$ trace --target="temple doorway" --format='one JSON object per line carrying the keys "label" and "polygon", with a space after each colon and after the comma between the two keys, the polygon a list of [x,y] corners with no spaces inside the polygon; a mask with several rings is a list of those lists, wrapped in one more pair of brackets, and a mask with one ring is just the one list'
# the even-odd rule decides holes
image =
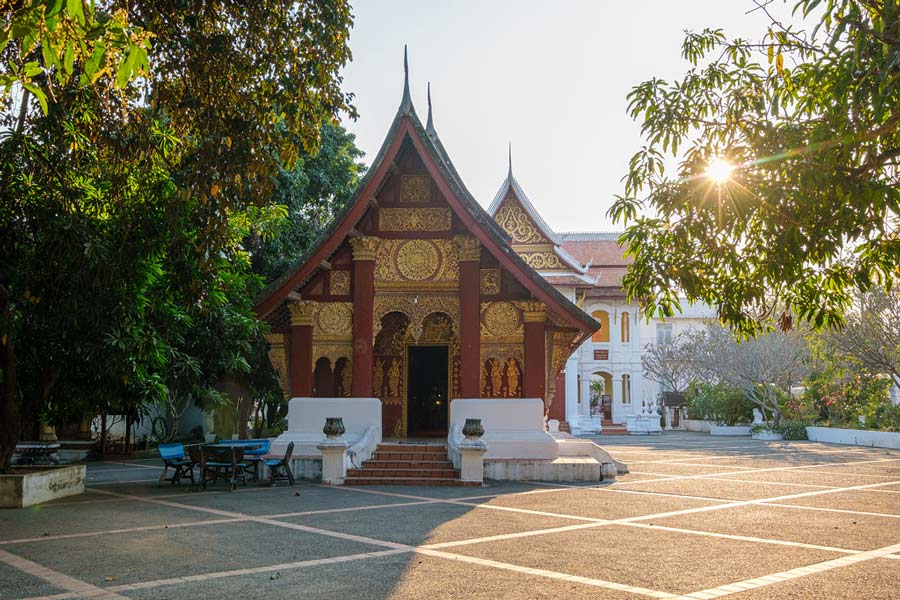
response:
{"label": "temple doorway", "polygon": [[411,437],[433,437],[446,436],[448,431],[449,345],[428,345],[426,346],[408,346],[407,391],[408,412],[407,417],[407,435]]}

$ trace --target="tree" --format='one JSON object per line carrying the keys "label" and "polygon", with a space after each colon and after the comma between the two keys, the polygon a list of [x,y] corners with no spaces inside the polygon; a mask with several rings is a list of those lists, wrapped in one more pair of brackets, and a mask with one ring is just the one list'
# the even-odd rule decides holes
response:
{"label": "tree", "polygon": [[706,331],[705,353],[708,371],[716,381],[740,390],[755,403],[767,420],[772,419],[776,425],[781,421],[780,401],[790,396],[792,386],[798,385],[806,376],[809,370],[809,354],[806,339],[797,329],[787,332],[770,332],[749,340],[736,341],[732,332],[717,325],[710,325]]}
{"label": "tree", "polygon": [[827,335],[827,341],[830,348],[837,355],[857,362],[870,372],[889,376],[895,385],[900,386],[900,295],[895,291],[888,292],[882,289],[876,288],[871,291],[859,294],[853,307],[848,313],[844,327]]}
{"label": "tree", "polygon": [[900,4],[875,0],[797,0],[788,20],[776,18],[770,1],[754,0],[755,9],[770,15],[771,27],[754,40],[730,39],[718,28],[686,33],[682,53],[692,67],[680,81],[648,80],[635,87],[628,96],[630,116],[641,121],[646,144],[632,157],[623,193],[609,211],[614,220],[630,224],[621,238],[634,260],[624,281],[629,298],[642,301],[646,315],[673,315],[679,308],[679,295],[717,307],[720,318],[740,335],[762,332],[773,318],[786,331],[797,317],[818,328],[840,324],[856,290],[867,291],[877,284],[889,287],[900,278],[900,45]]}
{"label": "tree", "polygon": [[180,361],[200,365],[191,393],[200,392],[217,373],[242,371],[260,333],[249,304],[262,282],[249,271],[249,256],[242,244],[250,235],[265,235],[286,212],[270,201],[278,167],[291,166],[301,152],[315,153],[322,123],[335,119],[341,111],[355,115],[338,73],[350,56],[347,39],[352,18],[345,0],[239,2],[235,0],[66,2],[3,3],[4,28],[0,42],[0,260],[0,352],[3,386],[0,401],[0,470],[6,467],[20,435],[32,436],[37,422],[107,410],[135,414],[190,379],[173,371]]}
{"label": "tree", "polygon": [[679,334],[669,342],[653,344],[648,344],[641,355],[641,362],[643,370],[650,379],[660,384],[666,389],[680,394],[684,394],[692,382],[701,378],[705,370],[704,363],[700,360],[699,351],[702,347],[706,337],[702,330],[688,330]]}
{"label": "tree", "polygon": [[364,153],[355,146],[355,137],[339,125],[323,123],[320,146],[315,154],[302,152],[292,169],[281,165],[276,176],[273,202],[286,208],[287,217],[276,232],[267,238],[254,234],[246,243],[252,254],[253,270],[270,283],[300,261],[317,239],[350,200],[365,167],[360,161]]}

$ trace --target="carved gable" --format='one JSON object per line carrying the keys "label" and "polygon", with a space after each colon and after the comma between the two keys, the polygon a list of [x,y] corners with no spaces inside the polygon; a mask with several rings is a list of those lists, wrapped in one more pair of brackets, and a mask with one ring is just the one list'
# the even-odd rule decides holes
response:
{"label": "carved gable", "polygon": [[540,230],[522,207],[515,195],[510,193],[504,200],[501,206],[494,216],[495,221],[510,235],[513,244],[552,244],[551,240],[542,234]]}

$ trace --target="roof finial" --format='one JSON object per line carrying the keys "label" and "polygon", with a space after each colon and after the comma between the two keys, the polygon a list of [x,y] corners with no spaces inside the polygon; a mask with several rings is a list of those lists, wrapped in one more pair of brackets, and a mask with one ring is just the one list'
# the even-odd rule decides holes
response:
{"label": "roof finial", "polygon": [[511,145],[511,141],[509,141],[509,163],[508,174],[508,178],[511,179],[513,178],[512,170],[512,166]]}
{"label": "roof finial", "polygon": [[409,113],[412,107],[412,103],[409,86],[409,72],[407,52],[407,46],[404,44],[404,86],[403,95],[400,108],[400,111],[405,114]]}
{"label": "roof finial", "polygon": [[426,132],[433,135],[435,132],[433,123],[432,110],[432,104],[430,90],[430,82],[428,82],[427,87],[427,98],[428,110],[426,128]]}

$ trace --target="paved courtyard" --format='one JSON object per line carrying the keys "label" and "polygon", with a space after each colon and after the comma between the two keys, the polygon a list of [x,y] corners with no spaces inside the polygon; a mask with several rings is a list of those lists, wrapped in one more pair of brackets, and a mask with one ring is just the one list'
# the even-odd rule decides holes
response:
{"label": "paved courtyard", "polygon": [[156,485],[160,471],[155,460],[90,463],[87,494],[26,509],[0,511],[0,598],[301,598],[698,598],[865,598],[869,600],[900,598],[900,452],[797,442],[764,443],[742,438],[713,438],[703,434],[675,433],[652,437],[596,437],[631,467],[631,473],[612,485],[589,486],[490,482],[482,488],[331,488],[312,484],[284,487],[251,486],[232,493]]}

